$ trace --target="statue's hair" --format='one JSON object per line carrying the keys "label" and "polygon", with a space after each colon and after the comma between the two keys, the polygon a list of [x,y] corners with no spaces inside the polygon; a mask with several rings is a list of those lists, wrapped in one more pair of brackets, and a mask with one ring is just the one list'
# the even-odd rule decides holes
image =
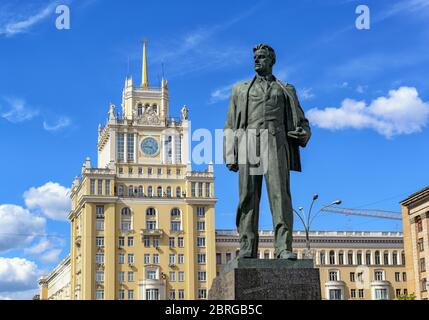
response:
{"label": "statue's hair", "polygon": [[259,44],[255,46],[254,46],[253,50],[254,54],[257,50],[267,50],[269,55],[272,59],[273,61],[273,65],[275,64],[276,60],[276,55],[274,49],[270,46],[266,44]]}

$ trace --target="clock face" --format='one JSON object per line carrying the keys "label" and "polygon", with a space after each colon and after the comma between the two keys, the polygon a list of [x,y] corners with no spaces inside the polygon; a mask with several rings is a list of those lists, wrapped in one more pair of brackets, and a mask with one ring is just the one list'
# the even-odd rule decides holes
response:
{"label": "clock face", "polygon": [[157,154],[159,150],[159,146],[157,141],[153,138],[151,137],[147,137],[146,139],[145,137],[141,143],[141,149],[144,154],[149,156],[153,156]]}

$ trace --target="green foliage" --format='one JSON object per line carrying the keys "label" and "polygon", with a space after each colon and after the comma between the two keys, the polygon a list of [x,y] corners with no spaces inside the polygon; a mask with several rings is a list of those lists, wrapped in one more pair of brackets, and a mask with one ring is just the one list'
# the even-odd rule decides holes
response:
{"label": "green foliage", "polygon": [[410,294],[403,294],[398,296],[397,299],[398,300],[416,300],[416,297],[414,293]]}

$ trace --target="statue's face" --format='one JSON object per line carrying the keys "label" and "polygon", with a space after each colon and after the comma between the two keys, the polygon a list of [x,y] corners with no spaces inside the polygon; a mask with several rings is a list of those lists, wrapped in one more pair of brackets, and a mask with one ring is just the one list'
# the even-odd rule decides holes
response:
{"label": "statue's face", "polygon": [[266,74],[271,73],[273,64],[273,61],[267,50],[264,49],[255,51],[254,56],[254,63],[255,71],[258,73],[262,74]]}

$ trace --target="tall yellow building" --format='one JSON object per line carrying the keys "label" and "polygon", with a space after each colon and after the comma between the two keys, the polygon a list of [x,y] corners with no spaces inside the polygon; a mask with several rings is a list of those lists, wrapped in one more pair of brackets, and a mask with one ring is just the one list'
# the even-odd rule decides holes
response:
{"label": "tall yellow building", "polygon": [[401,202],[402,210],[405,255],[407,272],[410,276],[408,279],[408,285],[410,292],[416,294],[416,299],[427,300],[429,298],[427,281],[429,277],[429,187],[427,187],[411,195]]}
{"label": "tall yellow building", "polygon": [[[184,105],[180,119],[169,117],[169,98],[167,81],[163,79],[160,87],[149,86],[148,80],[145,43],[143,49],[142,83],[136,87],[130,77],[126,79],[122,95],[122,117],[115,113],[115,106],[111,103],[107,125],[98,127],[98,165],[92,168],[89,157],[84,164],[80,177],[75,178],[71,189],[72,209],[68,217],[71,223],[70,280],[70,299],[204,299],[216,274],[215,261],[214,207],[215,203],[213,164],[204,172],[192,172],[189,156],[189,129],[188,110]],[[42,287],[48,285],[42,281]]]}

